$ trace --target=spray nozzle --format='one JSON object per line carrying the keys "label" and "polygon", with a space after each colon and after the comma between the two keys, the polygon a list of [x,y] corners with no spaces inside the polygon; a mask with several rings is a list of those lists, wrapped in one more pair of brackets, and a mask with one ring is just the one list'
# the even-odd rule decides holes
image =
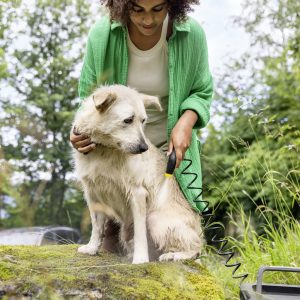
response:
{"label": "spray nozzle", "polygon": [[173,173],[175,169],[176,163],[176,153],[174,147],[172,151],[172,152],[169,156],[167,164],[167,166],[165,174],[166,177],[171,176],[172,176]]}

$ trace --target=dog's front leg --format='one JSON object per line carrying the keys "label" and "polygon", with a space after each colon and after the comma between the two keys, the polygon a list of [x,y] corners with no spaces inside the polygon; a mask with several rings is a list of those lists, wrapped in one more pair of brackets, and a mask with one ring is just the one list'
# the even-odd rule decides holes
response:
{"label": "dog's front leg", "polygon": [[147,239],[146,218],[146,202],[147,192],[143,187],[139,187],[134,190],[131,200],[131,207],[133,216],[134,228],[134,243],[133,264],[136,264],[149,262],[148,245]]}
{"label": "dog's front leg", "polygon": [[78,252],[80,253],[92,255],[96,255],[100,246],[101,246],[103,231],[104,233],[104,227],[106,219],[105,215],[102,213],[93,211],[89,206],[92,225],[92,232],[89,243],[78,248]]}

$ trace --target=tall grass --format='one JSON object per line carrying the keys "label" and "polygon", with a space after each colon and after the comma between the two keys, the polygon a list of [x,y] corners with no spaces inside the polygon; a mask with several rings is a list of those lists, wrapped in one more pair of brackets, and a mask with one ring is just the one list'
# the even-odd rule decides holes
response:
{"label": "tall grass", "polygon": [[[239,237],[227,237],[229,247],[235,249],[235,255],[230,261],[230,263],[241,262],[241,266],[234,275],[240,275],[246,273],[250,274],[245,282],[255,282],[259,267],[264,265],[277,266],[285,266],[300,267],[300,224],[283,205],[284,199],[281,202],[276,211],[264,206],[258,206],[256,211],[265,221],[263,228],[264,234],[259,235],[256,228],[251,223],[252,216],[247,216],[242,206],[237,203],[231,206],[231,212],[229,215],[231,224],[235,227],[239,233]],[[227,268],[224,264],[224,257],[219,256],[212,248],[208,247],[208,252],[203,261],[213,274],[214,273],[224,287],[226,295],[226,299],[239,299],[239,279],[232,279],[232,274],[233,268]],[[264,281],[273,283],[300,284],[300,276],[295,273],[269,272],[264,277]],[[281,200],[277,197],[277,201]],[[216,246],[220,248],[220,244]]]}
{"label": "tall grass", "polygon": [[[274,171],[270,167],[268,160],[263,161],[265,172],[264,178],[259,178],[260,184],[256,186],[258,194],[267,183],[272,189],[272,199],[275,203],[274,208],[268,206],[269,201],[263,197],[261,198],[262,204],[258,205],[244,189],[243,192],[253,204],[256,208],[252,214],[245,212],[243,205],[239,202],[238,198],[230,197],[230,189],[224,187],[222,198],[228,205],[228,215],[231,227],[233,227],[238,234],[234,237],[227,237],[228,243],[228,248],[234,248],[235,256],[231,259],[229,263],[239,262],[242,264],[234,275],[240,275],[248,272],[248,277],[245,282],[255,282],[259,267],[264,265],[275,266],[283,266],[300,267],[300,222],[293,217],[291,206],[294,207],[299,206],[299,196],[300,186],[298,178],[300,172],[296,170],[291,170],[284,175]],[[208,268],[218,279],[225,289],[226,299],[234,300],[239,299],[239,286],[240,280],[232,278],[232,272],[234,268],[227,268],[224,264],[226,257],[219,256],[213,248],[208,245],[206,254],[202,260]],[[296,284],[300,285],[300,278],[299,273],[267,272],[264,276],[264,282],[292,284]],[[258,225],[252,220],[256,219],[261,221]],[[283,189],[289,189],[289,193],[283,192]],[[233,176],[232,181],[237,180]],[[218,244],[216,248],[220,248],[220,244]],[[219,213],[216,209],[215,214]]]}
{"label": "tall grass", "polygon": [[[233,225],[239,227],[241,234],[238,238],[228,237],[230,247],[235,247],[235,255],[229,263],[241,262],[241,266],[234,275],[240,275],[246,273],[250,274],[245,282],[255,282],[259,267],[264,265],[277,266],[285,266],[300,267],[300,226],[298,221],[291,217],[285,217],[277,212],[259,209],[261,214],[268,218],[269,213],[276,217],[279,223],[275,225],[271,222],[264,226],[265,234],[260,236],[251,224],[251,217],[246,216],[244,210],[240,206],[239,211],[239,221],[234,220],[231,214],[231,221]],[[226,268],[224,265],[224,259],[215,253],[214,249],[208,249],[208,254],[203,260],[212,273],[214,273],[224,287],[226,295],[226,299],[239,299],[239,280],[232,278],[232,274],[233,268]],[[264,278],[265,282],[293,284],[300,284],[300,276],[295,273],[290,274],[278,272],[268,272]]]}

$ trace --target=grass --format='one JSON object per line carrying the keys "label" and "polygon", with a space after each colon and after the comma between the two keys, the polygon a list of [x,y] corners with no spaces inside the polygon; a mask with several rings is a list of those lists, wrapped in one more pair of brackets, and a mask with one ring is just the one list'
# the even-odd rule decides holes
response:
{"label": "grass", "polygon": [[[221,193],[222,201],[226,203],[231,227],[237,234],[233,237],[227,237],[228,245],[225,249],[234,248],[235,255],[229,263],[241,262],[241,266],[234,275],[248,274],[246,281],[252,283],[256,282],[257,271],[262,265],[300,267],[300,222],[293,217],[292,208],[299,208],[299,193],[300,189],[299,172],[296,167],[285,173],[274,171],[274,164],[270,150],[264,152],[263,156],[257,158],[249,151],[243,159],[251,163],[251,167],[246,171],[247,164],[240,164],[240,169],[235,173],[239,175],[232,177],[228,185],[218,189]],[[208,246],[207,254],[202,260],[211,272],[219,278],[220,284],[224,287],[226,299],[234,300],[239,299],[239,279],[232,279],[232,272],[234,268],[225,268],[224,263],[224,257],[219,256],[213,248]],[[300,285],[300,273],[266,272],[263,281],[275,283]],[[255,199],[244,190],[246,185],[242,185],[245,174],[252,168],[256,169],[256,176],[252,177],[252,187],[256,186],[256,193],[251,193],[257,195]],[[238,185],[243,193],[248,199],[248,211],[244,209],[245,202],[241,203],[240,199],[234,195]],[[263,193],[267,188],[269,192],[267,198]],[[249,202],[253,208],[251,215],[249,208]],[[238,162],[233,168],[237,168]],[[262,176],[262,169],[265,175]]]}
{"label": "grass", "polygon": [[[292,217],[286,218],[277,214],[278,221],[280,221],[276,227],[272,222],[263,227],[266,233],[260,236],[250,224],[250,217],[247,218],[242,208],[240,208],[240,212],[241,222],[238,223],[232,219],[232,223],[236,226],[243,232],[238,238],[228,237],[230,246],[235,248],[235,256],[229,263],[241,262],[241,266],[234,275],[249,274],[245,282],[255,282],[259,267],[264,265],[275,266],[288,266],[295,267],[300,266],[300,223]],[[219,283],[223,286],[226,293],[226,299],[239,299],[239,280],[232,278],[232,272],[234,268],[226,268],[224,265],[224,260],[211,249],[208,249],[208,254],[203,260],[208,269],[219,278]],[[292,284],[296,284],[300,285],[300,277],[298,273],[267,272],[264,276],[264,282]],[[270,213],[275,214],[275,212],[267,211],[261,211],[265,216]],[[240,225],[244,226],[241,229]]]}

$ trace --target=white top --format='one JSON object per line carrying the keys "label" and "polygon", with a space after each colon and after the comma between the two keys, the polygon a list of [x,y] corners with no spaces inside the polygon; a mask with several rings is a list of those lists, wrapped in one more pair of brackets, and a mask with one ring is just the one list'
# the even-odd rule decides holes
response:
{"label": "white top", "polygon": [[156,109],[150,108],[146,110],[148,117],[145,133],[152,143],[158,147],[160,147],[167,142],[167,119],[168,101],[169,89],[168,66],[168,46],[167,41],[168,17],[167,15],[163,23],[160,39],[154,47],[145,51],[138,49],[131,40],[129,34],[128,35],[127,43],[129,51],[129,60],[127,85],[134,88],[139,92],[159,97],[163,108],[163,112],[158,112]]}
{"label": "white top", "polygon": [[131,40],[129,34],[128,35],[127,43],[129,50],[129,60],[127,84],[130,86],[135,88],[139,91],[144,93],[161,97],[165,97],[169,94],[168,81],[168,46],[166,38],[168,25],[168,15],[164,20],[160,39],[154,47],[145,51],[138,49]]}

